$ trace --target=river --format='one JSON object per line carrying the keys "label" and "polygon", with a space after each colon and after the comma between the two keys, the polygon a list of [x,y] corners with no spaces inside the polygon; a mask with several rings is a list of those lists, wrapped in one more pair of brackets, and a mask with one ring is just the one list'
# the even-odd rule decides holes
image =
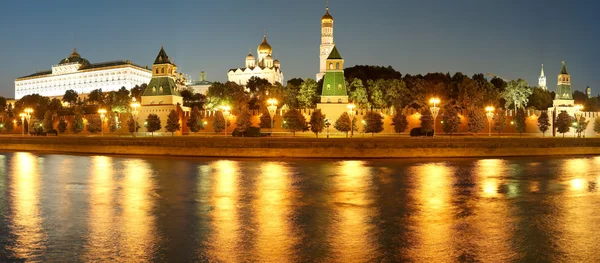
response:
{"label": "river", "polygon": [[0,262],[25,260],[29,262],[399,262],[475,262],[600,262],[600,245],[597,227],[600,223],[600,157],[572,157],[481,159],[326,160],[262,159],[225,160],[192,158],[109,156],[82,156],[18,152],[0,154]]}

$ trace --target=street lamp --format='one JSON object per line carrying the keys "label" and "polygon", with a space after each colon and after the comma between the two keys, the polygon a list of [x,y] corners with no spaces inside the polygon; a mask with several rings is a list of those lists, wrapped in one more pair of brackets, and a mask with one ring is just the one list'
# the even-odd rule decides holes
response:
{"label": "street lamp", "polygon": [[25,111],[27,119],[28,125],[28,133],[30,137],[31,135],[30,131],[29,133],[29,128],[31,127],[30,122],[31,118],[31,114],[33,111],[33,109],[29,108],[27,108],[23,111]]}
{"label": "street lamp", "polygon": [[490,106],[489,106],[485,108],[486,112],[486,115],[488,120],[489,132],[489,136],[491,136],[491,127],[494,114],[494,107]]}
{"label": "street lamp", "polygon": [[19,116],[21,117],[22,125],[22,136],[24,137],[25,126],[23,125],[25,125],[24,120],[27,115],[24,113],[20,113]]}
{"label": "street lamp", "polygon": [[577,125],[576,132],[578,137],[581,137],[580,130],[580,120],[582,116],[583,112],[581,111],[583,108],[583,106],[581,105],[576,105],[574,106],[575,110],[575,116],[577,120]]}
{"label": "street lamp", "polygon": [[356,112],[355,111],[356,106],[353,104],[348,104],[348,114],[350,118],[351,122],[351,136],[349,137],[353,137],[353,123],[354,117]]}
{"label": "street lamp", "polygon": [[275,113],[276,115],[277,105],[278,101],[276,99],[272,98],[273,99],[268,99],[267,103],[271,104],[267,107],[270,118],[271,123],[270,127],[271,131],[271,136],[273,136],[273,131],[274,119]]}
{"label": "street lamp", "polygon": [[228,116],[230,115],[231,107],[229,106],[224,105],[220,107],[223,112],[223,114],[225,118],[225,126],[224,135],[227,136],[227,132],[228,126],[227,124],[228,120]]}
{"label": "street lamp", "polygon": [[105,117],[105,115],[107,111],[104,109],[99,109],[98,112],[100,115],[101,125],[100,129],[101,127],[101,136],[103,136],[103,125]]}
{"label": "street lamp", "polygon": [[327,130],[327,138],[329,138],[329,131],[330,123],[328,118],[325,118],[324,121],[325,126]]}
{"label": "street lamp", "polygon": [[140,103],[137,102],[135,97],[133,97],[132,100],[132,102],[130,106],[132,107],[132,116],[134,119],[134,128],[133,135],[135,136],[137,132],[137,118],[139,111],[136,109],[140,107]]}
{"label": "street lamp", "polygon": [[440,99],[438,98],[431,98],[429,102],[433,104],[433,107],[430,108],[433,118],[433,136],[437,135],[436,134],[435,128],[436,124],[436,120],[440,110],[440,108],[436,105],[440,103]]}

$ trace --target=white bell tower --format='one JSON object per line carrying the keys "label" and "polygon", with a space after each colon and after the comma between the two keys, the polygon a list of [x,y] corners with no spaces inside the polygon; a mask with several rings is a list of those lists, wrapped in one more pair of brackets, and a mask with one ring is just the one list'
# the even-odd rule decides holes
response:
{"label": "white bell tower", "polygon": [[333,49],[334,45],[333,36],[333,26],[334,22],[333,17],[329,14],[328,1],[326,3],[326,14],[322,17],[321,22],[321,34],[320,57],[320,68],[319,72],[316,77],[317,81],[321,80],[325,75],[327,59]]}

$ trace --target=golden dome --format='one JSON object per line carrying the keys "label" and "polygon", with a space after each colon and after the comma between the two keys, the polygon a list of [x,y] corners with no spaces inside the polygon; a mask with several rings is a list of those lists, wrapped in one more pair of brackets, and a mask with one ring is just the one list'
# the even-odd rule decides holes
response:
{"label": "golden dome", "polygon": [[326,12],[326,14],[322,17],[322,21],[325,20],[333,20],[333,17],[329,14],[328,9],[327,7]]}
{"label": "golden dome", "polygon": [[268,43],[265,35],[262,42],[258,47],[258,53],[261,54],[271,54],[272,52],[272,48]]}

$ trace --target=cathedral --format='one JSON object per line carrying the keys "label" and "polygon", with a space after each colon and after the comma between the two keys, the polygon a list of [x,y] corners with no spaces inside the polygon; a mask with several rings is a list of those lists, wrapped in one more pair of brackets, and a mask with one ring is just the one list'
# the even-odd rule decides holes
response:
{"label": "cathedral", "polygon": [[265,33],[262,43],[257,47],[257,59],[251,52],[246,56],[244,68],[231,69],[228,73],[228,80],[245,86],[250,78],[255,77],[266,79],[272,84],[279,83],[283,83],[284,79],[283,72],[282,74],[279,60],[273,58],[272,53],[272,48],[267,41],[267,37]]}

